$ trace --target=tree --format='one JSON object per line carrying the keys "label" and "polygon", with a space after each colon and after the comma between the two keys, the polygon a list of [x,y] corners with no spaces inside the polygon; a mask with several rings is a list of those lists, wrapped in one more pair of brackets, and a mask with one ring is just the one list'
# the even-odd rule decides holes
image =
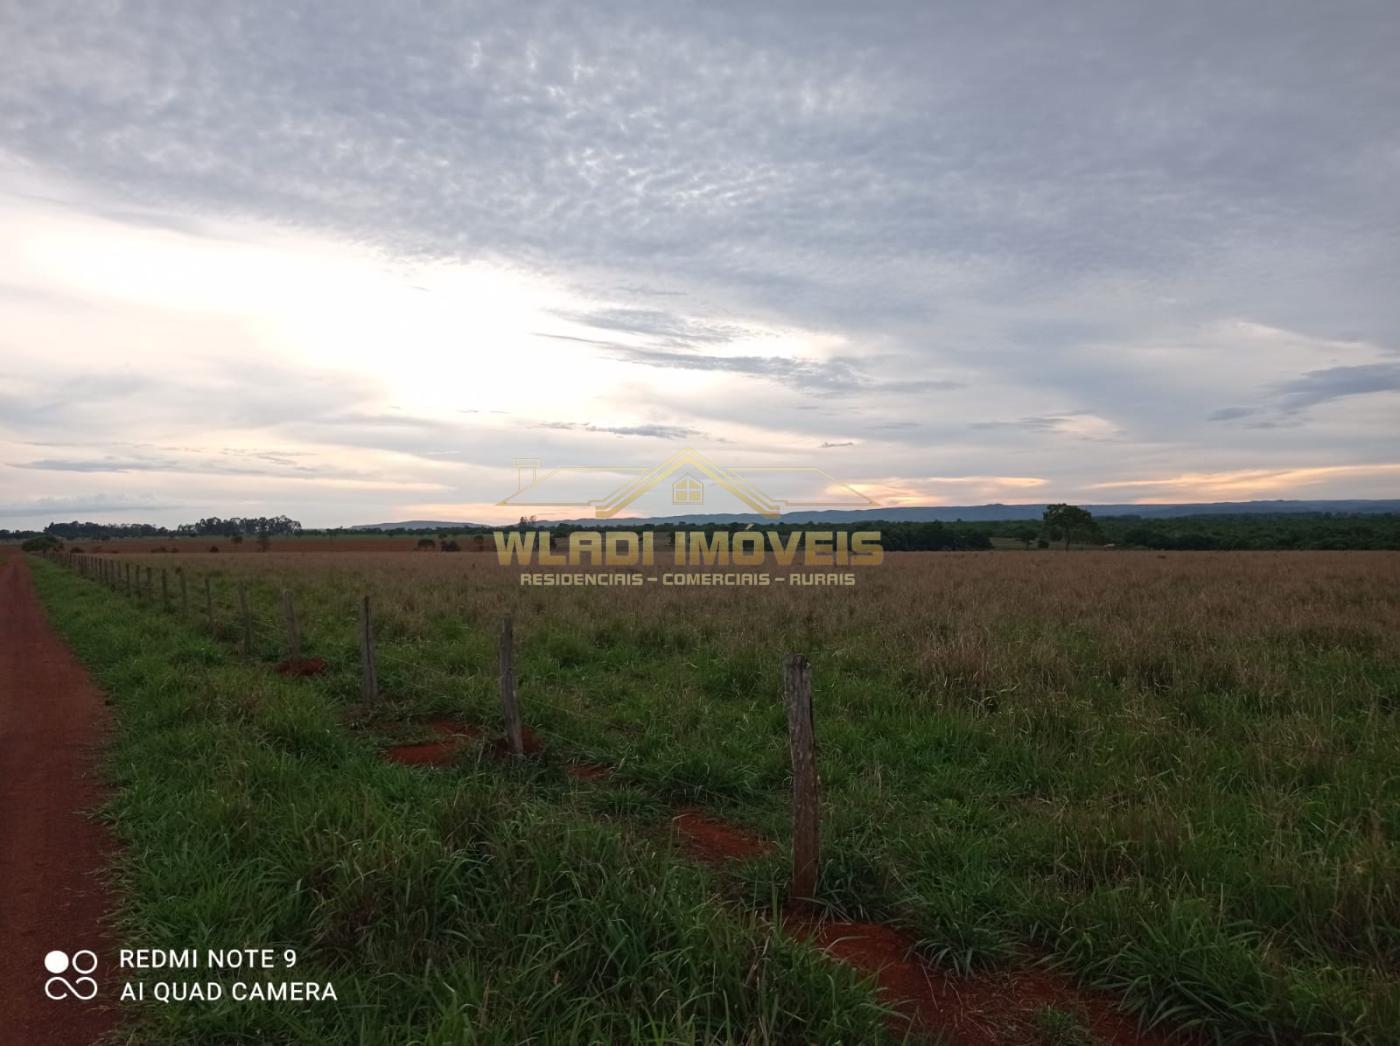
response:
{"label": "tree", "polygon": [[1062,503],[1048,505],[1043,514],[1043,523],[1048,536],[1055,540],[1063,540],[1066,551],[1072,540],[1098,540],[1100,537],[1098,525],[1089,511],[1078,506]]}
{"label": "tree", "polygon": [[1011,535],[1014,539],[1022,542],[1027,550],[1031,549],[1036,540],[1039,535],[1037,530],[1032,524],[1020,524],[1012,529]]}

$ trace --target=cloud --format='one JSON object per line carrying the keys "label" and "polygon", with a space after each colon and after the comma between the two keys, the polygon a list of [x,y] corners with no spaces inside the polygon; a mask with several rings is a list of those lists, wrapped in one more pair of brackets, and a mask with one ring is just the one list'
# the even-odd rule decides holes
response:
{"label": "cloud", "polygon": [[1311,371],[1282,385],[1277,394],[1280,407],[1285,413],[1297,413],[1316,405],[1340,398],[1383,392],[1400,391],[1400,363],[1379,363],[1366,365],[1335,367]]}
{"label": "cloud", "polygon": [[1145,489],[1151,491],[1146,500],[1161,498],[1168,500],[1208,500],[1272,495],[1277,496],[1298,495],[1303,488],[1341,481],[1366,481],[1370,490],[1364,496],[1384,496],[1374,491],[1386,489],[1400,477],[1400,463],[1374,463],[1374,464],[1234,470],[1206,473],[1183,473],[1166,477],[1103,482],[1089,485],[1091,490]]}
{"label": "cloud", "polygon": [[1400,391],[1400,363],[1383,362],[1358,365],[1340,366],[1309,371],[1296,378],[1275,385],[1261,405],[1254,407],[1230,407],[1217,410],[1208,415],[1208,421],[1233,421],[1253,418],[1251,426],[1263,428],[1293,427],[1302,424],[1301,417],[1311,408],[1343,398]]}
{"label": "cloud", "polygon": [[903,381],[876,380],[868,377],[860,360],[838,357],[826,360],[817,360],[780,356],[723,356],[616,345],[609,345],[610,353],[626,361],[651,367],[734,374],[765,378],[802,391],[824,395],[868,393],[948,391],[962,387],[962,383],[950,380],[918,379]]}
{"label": "cloud", "polygon": [[[1347,4],[1345,14],[1306,5],[1090,5],[1069,21],[1048,6],[1017,2],[948,11],[920,2],[655,8],[635,0],[546,5],[186,5],[167,0],[86,8],[36,0],[0,8],[7,61],[0,65],[0,354],[0,458],[35,497],[75,474],[114,484],[183,474],[210,477],[200,497],[246,497],[263,474],[449,484],[463,505],[486,501],[495,478],[484,460],[615,437],[725,440],[758,454],[812,447],[837,430],[860,438],[842,463],[855,479],[900,473],[916,491],[928,470],[992,478],[1030,469],[1063,492],[1110,480],[1375,462],[1400,434],[1386,403],[1400,341],[1400,198],[1396,194],[1399,20],[1385,5]],[[592,429],[541,430],[531,418],[610,418]],[[223,447],[273,449],[273,458],[225,458]],[[58,454],[25,447],[58,438],[81,444]],[[331,510],[307,495],[302,516]],[[1381,478],[1337,475],[1368,490]]]}
{"label": "cloud", "polygon": [[95,494],[36,498],[29,501],[0,505],[0,517],[46,517],[59,518],[69,514],[92,513],[102,514],[119,511],[128,512],[132,511],[153,513],[179,509],[185,507],[147,494],[130,494],[114,495],[99,493]]}
{"label": "cloud", "polygon": [[1120,427],[1107,419],[1091,414],[1070,413],[1063,414],[1026,417],[1016,421],[993,421],[973,423],[973,428],[986,430],[1007,429],[1068,436],[1080,439],[1101,441],[1116,438],[1121,432]]}
{"label": "cloud", "polygon": [[559,430],[611,434],[621,436],[635,436],[673,440],[688,439],[705,435],[698,430],[686,427],[659,424],[619,425],[608,426],[571,422],[538,422],[537,427]]}

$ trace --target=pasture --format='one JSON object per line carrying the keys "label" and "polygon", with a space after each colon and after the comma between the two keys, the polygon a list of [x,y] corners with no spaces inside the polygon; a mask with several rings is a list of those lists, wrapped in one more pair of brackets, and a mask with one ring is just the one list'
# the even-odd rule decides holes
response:
{"label": "pasture", "polygon": [[[122,841],[128,929],[146,946],[294,945],[350,990],[355,1007],[298,1011],[171,1007],[148,1014],[139,1041],[182,1041],[180,1035],[351,1036],[364,1042],[553,1039],[817,1041],[930,1031],[890,1017],[856,971],[832,965],[796,935],[767,934],[786,908],[790,773],[780,663],[793,650],[811,659],[822,807],[822,863],[815,911],[897,927],[927,963],[975,983],[1025,969],[1051,969],[1128,1007],[1144,1024],[1224,1041],[1390,1042],[1400,1019],[1400,561],[1394,553],[904,553],[861,573],[856,588],[524,588],[493,556],[404,551],[278,552],[255,555],[117,553],[106,558],[166,575],[166,591],[96,585],[45,561],[33,567],[55,622],[113,695],[119,717],[111,818]],[[501,727],[496,644],[505,615],[513,618],[517,694],[539,752],[519,766],[491,754]],[[772,843],[719,864],[688,861],[667,840],[678,808]],[[1083,1016],[1053,1001],[1017,1014],[997,1041],[1079,1041]],[[382,758],[390,745],[440,741],[431,722],[461,724],[445,766],[400,766]],[[325,659],[322,674],[290,680],[271,671],[285,653],[283,591],[294,599],[303,656]],[[372,603],[380,696],[362,698],[356,608],[365,593]],[[242,583],[255,627],[246,657],[237,591]]]}

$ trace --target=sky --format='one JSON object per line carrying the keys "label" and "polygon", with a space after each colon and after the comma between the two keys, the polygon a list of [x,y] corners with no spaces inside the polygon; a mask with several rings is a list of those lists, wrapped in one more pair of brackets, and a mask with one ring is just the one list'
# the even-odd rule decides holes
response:
{"label": "sky", "polygon": [[554,466],[649,467],[688,447],[727,467],[818,467],[880,505],[1400,497],[1400,5],[1380,2],[880,2],[260,3],[0,1],[0,528],[35,527],[57,518],[178,523],[206,516],[289,514],[310,527],[421,518],[494,522],[514,519],[519,457]]}

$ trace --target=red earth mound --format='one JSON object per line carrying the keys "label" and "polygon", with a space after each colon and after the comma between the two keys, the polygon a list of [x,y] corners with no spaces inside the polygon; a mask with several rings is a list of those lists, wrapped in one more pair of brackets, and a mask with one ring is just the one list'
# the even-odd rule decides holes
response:
{"label": "red earth mound", "polygon": [[406,765],[419,765],[442,766],[453,764],[462,748],[462,742],[456,739],[422,743],[392,746],[384,751],[384,758],[390,761]]}
{"label": "red earth mound", "polygon": [[1073,1015],[1091,1032],[1094,1042],[1114,1046],[1163,1046],[1188,1040],[1153,1032],[1140,1032],[1134,1019],[1116,1008],[1107,994],[1083,991],[1061,974],[1039,969],[1026,969],[975,976],[959,976],[931,967],[914,952],[914,939],[892,927],[871,923],[820,919],[798,909],[789,913],[784,930],[814,944],[834,958],[874,978],[880,999],[897,1012],[890,1025],[896,1035],[934,1036],[951,1046],[993,1046],[1044,1041],[1035,1024],[1037,1014],[1048,1008]]}
{"label": "red earth mound", "polygon": [[745,860],[771,853],[774,848],[770,842],[751,832],[723,821],[696,808],[684,808],[672,818],[672,826],[684,849],[697,859],[710,863],[721,863],[734,860]]}
{"label": "red earth mound", "polygon": [[297,659],[286,659],[276,664],[275,671],[279,674],[290,677],[306,677],[319,675],[325,672],[327,666],[324,658],[317,657]]}
{"label": "red earth mound", "polygon": [[468,739],[480,736],[480,732],[477,728],[453,719],[441,717],[426,721],[422,725],[444,739],[418,743],[394,745],[384,750],[383,757],[388,760],[406,765],[433,766],[445,766],[454,763]]}

